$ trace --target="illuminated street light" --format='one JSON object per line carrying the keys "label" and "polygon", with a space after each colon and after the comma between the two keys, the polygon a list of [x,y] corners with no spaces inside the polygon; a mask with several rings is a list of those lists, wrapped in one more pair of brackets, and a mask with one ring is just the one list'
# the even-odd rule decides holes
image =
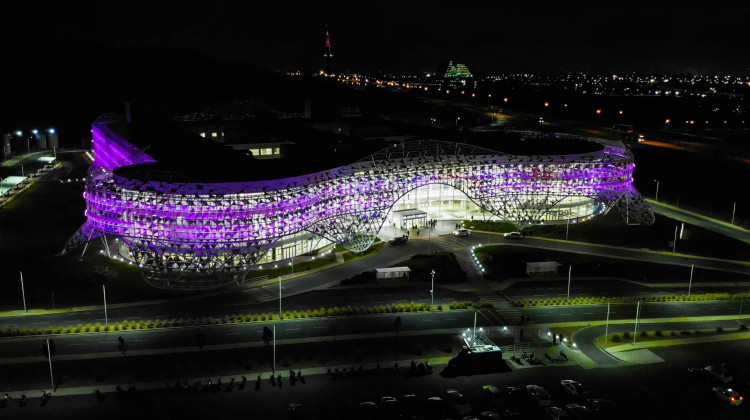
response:
{"label": "illuminated street light", "polygon": [[20,130],[19,130],[15,132],[16,137],[17,136],[20,136],[24,133]]}
{"label": "illuminated street light", "polygon": [[37,129],[33,129],[32,132],[32,134],[36,135],[37,133],[38,135],[38,131]]}
{"label": "illuminated street light", "polygon": [[544,105],[545,107],[549,107],[549,103],[547,102],[545,102]]}
{"label": "illuminated street light", "polygon": [[49,128],[48,131],[49,134],[55,134],[55,132],[56,132],[54,128]]}
{"label": "illuminated street light", "polygon": [[600,115],[602,111],[600,110],[602,109],[597,109],[596,112],[599,116]]}
{"label": "illuminated street light", "polygon": [[623,115],[624,113],[623,109],[622,111],[621,109],[619,112],[620,115]]}

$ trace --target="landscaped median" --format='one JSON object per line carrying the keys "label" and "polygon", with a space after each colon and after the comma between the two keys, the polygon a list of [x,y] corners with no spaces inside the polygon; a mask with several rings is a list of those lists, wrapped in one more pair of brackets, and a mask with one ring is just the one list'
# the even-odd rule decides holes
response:
{"label": "landscaped median", "polygon": [[155,329],[162,328],[199,326],[221,324],[238,324],[278,320],[347,316],[374,314],[404,313],[489,308],[492,304],[485,301],[472,302],[468,301],[457,301],[445,306],[416,303],[412,303],[372,306],[323,307],[319,309],[303,311],[291,311],[283,312],[280,317],[275,313],[253,314],[241,314],[227,315],[222,318],[209,317],[193,318],[175,318],[167,320],[126,321],[104,325],[99,323],[65,327],[27,328],[10,328],[0,331],[0,337],[10,337],[36,335],[89,333]]}
{"label": "landscaped median", "polygon": [[730,339],[740,339],[750,337],[750,333],[746,324],[741,324],[736,328],[729,328],[717,327],[714,329],[686,329],[664,330],[649,330],[639,331],[633,341],[633,334],[629,332],[613,333],[606,336],[597,337],[597,342],[602,348],[613,352],[630,350],[634,349],[633,344],[639,345],[635,348],[661,347],[698,342],[703,342],[720,341]]}
{"label": "landscaped median", "polygon": [[733,300],[746,299],[750,298],[750,293],[739,293],[735,294],[725,293],[708,293],[706,294],[680,295],[665,295],[645,297],[622,296],[620,297],[578,297],[570,299],[562,298],[540,299],[523,299],[513,303],[514,305],[526,308],[533,307],[560,306],[585,305],[618,304],[624,304],[640,302],[656,303],[673,302],[696,302],[726,300]]}

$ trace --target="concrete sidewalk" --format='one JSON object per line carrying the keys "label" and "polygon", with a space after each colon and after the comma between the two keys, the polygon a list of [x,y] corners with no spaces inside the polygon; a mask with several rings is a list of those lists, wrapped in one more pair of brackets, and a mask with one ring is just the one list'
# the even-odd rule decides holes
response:
{"label": "concrete sidewalk", "polygon": [[[111,384],[98,386],[66,387],[55,388],[51,391],[54,397],[85,395],[95,395],[97,390],[102,393],[118,393],[118,387],[122,388],[119,392],[126,392],[132,386],[138,391],[148,391],[175,388],[175,382],[139,382],[141,383]],[[254,386],[258,376],[262,378],[262,387],[271,386],[269,382],[271,374],[281,375],[284,382],[289,386],[289,369],[281,368],[275,372],[271,370],[262,371],[242,372],[208,378],[204,377],[184,379],[179,382],[186,381],[192,387],[200,381],[203,387],[207,387],[209,379],[216,385],[220,380],[223,386],[229,385],[231,379],[235,379],[235,385],[239,385],[243,374],[247,377],[246,387]],[[384,375],[398,363],[400,375],[407,374],[411,361],[427,362],[434,367],[447,365],[448,361],[451,357],[438,357],[434,358],[399,360],[369,363],[365,363],[356,366],[358,372],[360,365],[364,374],[374,374],[378,366],[382,369]],[[309,376],[328,374],[329,369],[333,370],[339,367],[350,369],[352,365],[335,365],[330,367],[317,367],[301,370],[303,379]],[[42,390],[37,388],[32,390],[1,391],[10,394],[13,399],[18,399],[22,395],[26,395],[28,399],[40,398]],[[305,382],[301,382],[298,386],[305,386]],[[439,372],[433,371],[433,376]]]}

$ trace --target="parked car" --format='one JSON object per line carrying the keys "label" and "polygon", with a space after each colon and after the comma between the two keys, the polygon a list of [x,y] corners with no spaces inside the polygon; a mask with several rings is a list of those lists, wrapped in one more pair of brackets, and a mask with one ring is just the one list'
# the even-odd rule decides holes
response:
{"label": "parked car", "polygon": [[419,407],[416,394],[411,393],[409,394],[405,394],[399,399],[401,414],[403,419],[416,419],[420,418]]}
{"label": "parked car", "polygon": [[456,236],[467,236],[470,234],[470,230],[468,229],[463,228],[453,231],[453,235]]}
{"label": "parked car", "polygon": [[408,240],[408,237],[405,235],[402,236],[393,238],[389,242],[390,244],[395,245],[405,244]]}
{"label": "parked car", "polygon": [[555,406],[545,408],[545,412],[547,417],[553,420],[567,420],[570,418],[565,410]]}
{"label": "parked car", "polygon": [[561,385],[564,390],[568,395],[575,396],[581,396],[587,393],[587,392],[581,383],[574,380],[566,379],[561,381]]}
{"label": "parked car", "polygon": [[469,415],[471,411],[471,406],[467,402],[463,395],[459,391],[455,389],[448,389],[445,391],[446,399],[450,405],[451,410],[453,414],[460,418]]}
{"label": "parked car", "polygon": [[712,375],[715,379],[724,383],[732,382],[733,378],[726,369],[722,369],[721,367],[713,366],[706,366],[704,369]]}
{"label": "parked car", "polygon": [[522,239],[523,235],[519,232],[508,232],[503,234],[504,238],[509,239]]}
{"label": "parked car", "polygon": [[731,388],[718,387],[714,387],[712,390],[718,399],[722,401],[727,403],[732,406],[737,406],[741,405],[743,401],[743,397],[735,390]]}
{"label": "parked car", "polygon": [[586,406],[575,403],[570,403],[565,405],[565,408],[573,419],[581,420],[590,419],[593,415],[591,410]]}
{"label": "parked car", "polygon": [[426,413],[426,419],[431,419],[440,420],[444,419],[445,411],[445,402],[442,398],[437,396],[427,398]]}
{"label": "parked car", "polygon": [[550,395],[543,387],[535,385],[527,385],[526,388],[527,391],[536,405],[541,406],[551,406],[551,399]]}
{"label": "parked car", "polygon": [[289,418],[292,419],[304,419],[305,415],[303,407],[301,403],[295,403],[293,402],[288,405]]}
{"label": "parked car", "polygon": [[379,406],[382,414],[384,418],[396,418],[398,414],[398,401],[393,397],[389,396],[381,397]]}

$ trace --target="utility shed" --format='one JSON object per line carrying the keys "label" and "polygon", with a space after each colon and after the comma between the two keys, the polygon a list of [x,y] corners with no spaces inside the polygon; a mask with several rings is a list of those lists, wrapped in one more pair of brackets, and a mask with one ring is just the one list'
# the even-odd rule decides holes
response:
{"label": "utility shed", "polygon": [[376,268],[376,278],[379,279],[388,278],[392,278],[409,277],[410,269],[409,267],[392,267],[390,268]]}
{"label": "utility shed", "polygon": [[547,261],[543,262],[530,262],[526,263],[526,275],[537,274],[541,274],[551,272],[557,273],[557,269],[561,264],[555,261]]}

